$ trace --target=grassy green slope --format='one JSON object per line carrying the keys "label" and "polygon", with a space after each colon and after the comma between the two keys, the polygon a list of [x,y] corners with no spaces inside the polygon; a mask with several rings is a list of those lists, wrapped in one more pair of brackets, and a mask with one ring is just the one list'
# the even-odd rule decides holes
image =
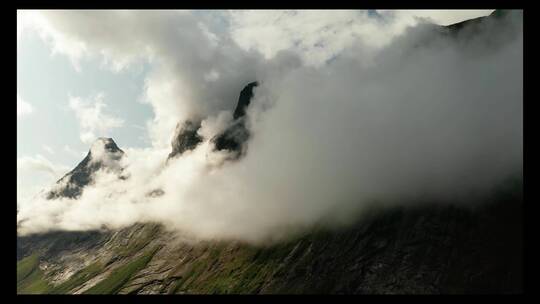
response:
{"label": "grassy green slope", "polygon": [[17,263],[17,294],[34,294],[47,293],[51,287],[44,278],[44,275],[41,269],[39,269],[39,257],[36,253],[23,259]]}
{"label": "grassy green slope", "polygon": [[87,294],[113,294],[119,291],[124,284],[128,282],[131,277],[137,272],[144,268],[147,264],[152,258],[155,253],[157,248],[155,248],[146,252],[138,258],[133,261],[122,266],[112,272],[108,277],[101,281],[91,288],[84,293]]}
{"label": "grassy green slope", "polygon": [[279,269],[279,265],[283,260],[294,248],[297,242],[290,242],[278,245],[267,248],[260,248],[245,244],[237,247],[234,254],[227,253],[225,249],[226,245],[215,245],[210,248],[207,253],[191,261],[191,267],[183,276],[174,283],[173,288],[168,291],[170,293],[223,294],[221,293],[244,294],[256,293],[261,287],[264,282],[272,278]]}
{"label": "grassy green slope", "polygon": [[64,294],[68,293],[75,288],[81,285],[87,281],[94,277],[102,271],[103,267],[101,263],[97,262],[90,265],[79,271],[72,276],[65,282],[51,289],[50,292],[52,294]]}
{"label": "grassy green slope", "polygon": [[27,257],[23,259],[17,263],[17,283],[21,282],[23,280],[29,275],[31,274],[34,269],[38,266],[39,258],[38,254],[34,254],[32,255]]}

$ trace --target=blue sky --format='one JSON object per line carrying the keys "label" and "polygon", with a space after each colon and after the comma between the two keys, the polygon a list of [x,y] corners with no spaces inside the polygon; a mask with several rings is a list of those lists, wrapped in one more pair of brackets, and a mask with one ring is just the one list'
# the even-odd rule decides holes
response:
{"label": "blue sky", "polygon": [[[101,61],[97,57],[83,60],[80,64],[80,71],[76,70],[67,57],[60,54],[53,54],[49,46],[33,31],[21,38],[17,62],[17,87],[19,95],[33,106],[34,111],[28,115],[18,119],[17,130],[17,156],[32,155],[38,153],[47,154],[51,161],[74,165],[80,160],[64,150],[66,145],[75,150],[84,152],[88,151],[88,145],[80,141],[78,121],[69,106],[69,97],[74,96],[86,98],[101,92],[105,94],[106,111],[125,120],[123,127],[112,129],[109,134],[102,134],[98,136],[112,136],[121,146],[141,147],[149,145],[144,130],[145,122],[152,117],[150,105],[140,102],[144,86],[144,79],[149,67],[145,64],[140,64],[129,69],[116,72],[101,67]],[[51,147],[55,153],[47,153],[43,146]]]}
{"label": "blue sky", "polygon": [[110,129],[107,133],[95,135],[114,138],[120,147],[145,147],[150,145],[145,127],[146,121],[152,118],[152,110],[148,104],[140,102],[144,86],[144,80],[149,68],[148,63],[141,63],[119,72],[114,72],[102,66],[100,57],[87,58],[81,61],[79,70],[75,69],[69,58],[61,54],[53,54],[51,47],[34,32],[30,31],[20,38],[17,60],[17,87],[18,95],[33,108],[32,112],[17,118],[17,159],[31,158],[38,161],[44,159],[49,160],[52,166],[58,167],[52,174],[50,170],[42,170],[37,164],[18,168],[18,191],[26,192],[20,196],[24,197],[33,195],[42,187],[50,184],[69,169],[75,167],[82,159],[89,149],[89,144],[81,142],[79,123],[74,112],[69,106],[69,97],[91,98],[99,93],[104,93],[104,101],[107,106],[104,111],[108,114],[121,118],[125,121],[121,127]]}

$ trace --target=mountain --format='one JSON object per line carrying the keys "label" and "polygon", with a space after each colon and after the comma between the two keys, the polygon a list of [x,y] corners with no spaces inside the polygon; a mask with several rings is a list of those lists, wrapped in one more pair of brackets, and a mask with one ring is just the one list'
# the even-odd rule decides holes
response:
{"label": "mountain", "polygon": [[112,293],[127,294],[180,293],[400,293],[521,293],[523,289],[523,213],[522,184],[520,180],[513,180],[476,209],[432,205],[428,207],[406,208],[375,212],[370,218],[346,229],[336,231],[316,230],[284,243],[259,247],[237,242],[200,242],[178,241],[158,224],[139,224],[113,232],[59,232],[18,238],[18,293]]}
{"label": "mountain", "polygon": [[[56,231],[17,237],[17,293],[157,294],[214,293],[319,293],[389,294],[418,293],[422,294],[485,293],[523,293],[523,180],[518,176],[507,180],[481,201],[470,202],[468,207],[431,202],[413,207],[374,209],[354,225],[333,230],[316,227],[286,241],[272,245],[258,246],[232,241],[194,241],[184,236],[177,236],[155,223],[139,223],[123,229],[78,232]],[[78,166],[59,181],[51,197],[77,197],[85,186],[92,183],[92,175],[98,170],[114,170],[124,179],[119,161],[125,153],[110,139],[99,139]],[[239,161],[249,141],[249,131],[245,124],[247,113],[257,82],[247,84],[240,94],[231,125],[211,139],[217,150],[230,150],[232,160]],[[178,125],[168,160],[192,149],[204,140],[197,134],[201,122],[187,121]],[[505,14],[495,13],[487,17],[439,29],[440,34],[460,35],[483,22],[500,20]]]}
{"label": "mountain", "polygon": [[172,146],[172,150],[168,157],[170,159],[180,155],[189,150],[193,150],[197,145],[203,141],[203,138],[197,133],[200,127],[200,122],[196,123],[188,120],[181,124],[179,123],[176,128],[176,131],[171,144]]}
{"label": "mountain", "polygon": [[245,125],[245,117],[247,109],[253,96],[253,91],[256,86],[258,86],[258,82],[255,81],[250,83],[243,88],[240,94],[233,116],[234,122],[224,131],[210,140],[215,144],[215,149],[219,151],[226,150],[233,152],[231,159],[237,159],[245,153],[245,143],[248,141],[250,134],[248,129]]}
{"label": "mountain", "polygon": [[[249,138],[249,132],[245,125],[245,119],[246,111],[253,96],[253,89],[259,85],[257,81],[247,84],[240,93],[236,107],[233,113],[233,122],[221,133],[214,136],[211,141],[214,145],[214,150],[228,150],[231,154],[230,159],[238,159],[244,151],[245,145]],[[200,122],[195,122],[188,120],[177,125],[175,134],[172,141],[172,150],[168,157],[170,159],[180,155],[186,151],[193,149],[204,140],[198,133],[200,126]]]}
{"label": "mountain", "polygon": [[47,194],[47,199],[52,199],[60,197],[75,198],[80,197],[83,187],[91,183],[93,174],[99,170],[102,169],[118,170],[114,164],[117,164],[124,155],[124,151],[119,148],[112,138],[98,138],[93,144],[91,149],[86,156],[73,170],[68,173],[57,182],[57,186]]}
{"label": "mountain", "polygon": [[240,93],[239,99],[236,107],[233,114],[233,118],[236,120],[240,118],[245,116],[247,108],[249,105],[253,96],[253,91],[255,87],[259,85],[256,81],[248,84],[244,87]]}

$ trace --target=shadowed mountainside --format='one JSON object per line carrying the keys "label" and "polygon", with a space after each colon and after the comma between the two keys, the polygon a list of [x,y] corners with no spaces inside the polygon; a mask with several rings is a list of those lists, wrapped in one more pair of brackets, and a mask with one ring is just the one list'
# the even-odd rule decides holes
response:
{"label": "shadowed mountainside", "polygon": [[[60,232],[19,238],[18,270],[32,259],[40,260],[34,267],[36,275],[18,278],[18,293],[91,292],[92,284],[105,281],[100,288],[103,293],[358,293],[522,293],[523,250],[522,212],[523,204],[520,180],[509,182],[485,204],[473,209],[434,205],[422,207],[377,211],[357,225],[338,231],[317,230],[283,243],[262,247],[236,242],[191,242],[176,238],[158,225],[138,224],[110,234],[95,232]],[[36,280],[48,282],[40,291],[31,289]]]}

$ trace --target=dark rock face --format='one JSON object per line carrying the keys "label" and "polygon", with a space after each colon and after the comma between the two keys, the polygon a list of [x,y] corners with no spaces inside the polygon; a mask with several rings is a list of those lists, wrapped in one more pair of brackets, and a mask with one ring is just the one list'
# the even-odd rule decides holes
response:
{"label": "dark rock face", "polygon": [[239,118],[244,116],[247,108],[248,107],[253,96],[253,91],[254,87],[258,86],[258,82],[255,81],[250,83],[243,88],[240,94],[237,106],[234,112],[233,117],[236,121]]}
{"label": "dark rock face", "polygon": [[[248,107],[253,96],[253,90],[258,84],[258,82],[251,82],[242,89],[235,109],[233,114],[234,122],[224,131],[214,137],[210,140],[214,145],[216,151],[227,150],[231,152],[231,159],[236,159],[240,157],[243,151],[243,145],[249,138],[249,132],[245,125],[244,118]],[[168,160],[183,154],[185,151],[192,150],[204,140],[197,132],[201,128],[200,122],[195,122],[188,120],[181,124],[177,125],[175,134],[172,141],[172,150],[168,157]]]}
{"label": "dark rock face", "polygon": [[254,87],[258,86],[258,81],[250,83],[241,91],[237,105],[233,115],[234,121],[232,125],[228,127],[225,131],[211,139],[215,146],[215,149],[219,151],[224,150],[230,151],[232,155],[231,159],[238,159],[244,152],[244,143],[248,140],[250,135],[248,130],[245,125],[245,116],[247,107],[248,107],[253,96],[253,91]]}
{"label": "dark rock face", "polygon": [[[98,170],[107,166],[103,161],[92,159],[92,153],[90,150],[85,158],[71,171],[59,180],[56,184],[63,185],[59,189],[51,190],[46,197],[49,199],[53,199],[61,197],[72,198],[77,198],[82,192],[83,187],[91,183],[92,181],[92,175]],[[118,161],[124,156],[124,151],[119,148],[112,138],[98,138],[93,145],[102,144],[105,152],[108,158],[114,161]]]}
{"label": "dark rock face", "polygon": [[104,147],[107,152],[110,153],[117,153],[119,152],[123,154],[124,153],[117,145],[112,138],[98,138],[97,141],[101,141],[104,143]]}
{"label": "dark rock face", "polygon": [[245,124],[243,120],[235,122],[222,133],[212,139],[215,145],[215,149],[219,151],[224,150],[228,150],[233,153],[240,154],[242,149],[242,145],[249,139],[249,132],[245,126]]}
{"label": "dark rock face", "polygon": [[170,159],[182,154],[183,153],[188,150],[193,150],[198,144],[202,142],[203,138],[197,134],[200,127],[200,123],[195,123],[188,120],[182,124],[178,124],[176,129],[176,133],[171,144],[172,144],[172,150],[168,157]]}

